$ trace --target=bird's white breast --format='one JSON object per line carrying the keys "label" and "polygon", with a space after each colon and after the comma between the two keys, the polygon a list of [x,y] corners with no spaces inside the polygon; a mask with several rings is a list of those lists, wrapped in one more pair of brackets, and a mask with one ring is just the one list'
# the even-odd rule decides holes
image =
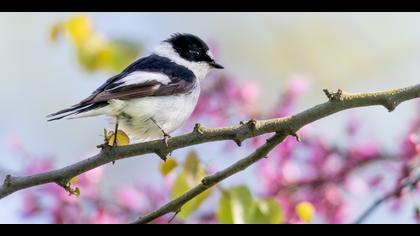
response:
{"label": "bird's white breast", "polygon": [[192,113],[198,101],[200,90],[199,82],[196,80],[196,86],[188,93],[168,96],[146,97],[124,101],[123,109],[120,109],[120,114],[118,117],[121,128],[131,135],[140,140],[150,140],[159,138],[163,138],[163,134],[159,128],[154,124],[153,120],[168,134],[179,128],[182,124]]}

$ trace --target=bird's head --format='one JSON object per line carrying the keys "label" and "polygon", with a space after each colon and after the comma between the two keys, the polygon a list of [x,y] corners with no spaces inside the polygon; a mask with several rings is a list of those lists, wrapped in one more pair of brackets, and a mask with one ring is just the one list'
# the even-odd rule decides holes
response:
{"label": "bird's head", "polygon": [[223,69],[223,66],[217,63],[214,59],[212,54],[209,49],[207,45],[203,40],[196,36],[191,34],[186,34],[176,33],[169,38],[165,40],[156,48],[155,53],[161,56],[166,57],[177,63],[185,66],[190,69],[199,77],[204,77],[207,72],[212,68],[219,69]]}

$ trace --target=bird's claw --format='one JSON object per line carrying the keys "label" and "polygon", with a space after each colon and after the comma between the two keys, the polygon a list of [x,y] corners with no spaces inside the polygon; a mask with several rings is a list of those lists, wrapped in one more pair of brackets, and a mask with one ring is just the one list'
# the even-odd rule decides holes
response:
{"label": "bird's claw", "polygon": [[164,134],[164,139],[163,139],[165,143],[166,147],[168,147],[168,141],[170,137],[171,139],[171,136],[169,134],[165,133]]}

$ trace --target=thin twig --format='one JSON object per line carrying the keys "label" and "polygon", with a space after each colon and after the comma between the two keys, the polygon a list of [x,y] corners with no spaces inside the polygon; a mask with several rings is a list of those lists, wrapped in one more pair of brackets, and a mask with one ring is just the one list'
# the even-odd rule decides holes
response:
{"label": "thin twig", "polygon": [[363,212],[354,222],[354,224],[360,224],[364,222],[381,204],[397,196],[406,188],[410,188],[414,186],[419,182],[420,182],[420,175],[417,176],[417,177],[407,181],[378,199]]}

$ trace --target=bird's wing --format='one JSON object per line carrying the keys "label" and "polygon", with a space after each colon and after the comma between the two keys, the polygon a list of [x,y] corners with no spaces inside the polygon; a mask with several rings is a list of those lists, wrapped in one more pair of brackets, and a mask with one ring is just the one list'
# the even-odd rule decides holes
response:
{"label": "bird's wing", "polygon": [[195,82],[189,82],[185,80],[170,80],[166,75],[154,73],[146,72],[135,72],[120,80],[119,81],[119,85],[104,89],[103,91],[96,94],[89,102],[94,103],[106,101],[113,99],[118,99],[122,100],[146,97],[149,96],[163,96],[179,94],[188,92],[195,86]]}
{"label": "bird's wing", "polygon": [[[99,100],[102,101],[112,93],[117,94],[127,94],[129,90],[131,95],[127,99],[133,97],[135,93],[138,97],[149,96],[153,96],[170,95],[170,91],[182,93],[188,90],[195,81],[195,76],[190,70],[173,62],[166,58],[154,54],[147,57],[141,58],[134,62],[119,74],[112,77],[97,89],[87,98],[80,102],[85,104],[95,102]],[[123,95],[119,100],[124,98],[127,96]],[[101,98],[94,99],[99,96]],[[117,98],[109,98],[113,100]]]}
{"label": "bird's wing", "polygon": [[[101,107],[107,105],[107,101],[113,99],[119,99],[123,100],[151,96],[162,96],[188,92],[196,85],[195,75],[186,68],[171,61],[167,58],[162,57],[153,54],[153,55],[139,59],[131,64],[124,70],[120,73],[110,78],[93,92],[90,96],[69,108],[61,110],[47,116],[52,117],[59,115],[63,115],[57,119],[67,116],[65,114],[81,113],[97,107]],[[53,118],[53,120],[58,118]]]}

